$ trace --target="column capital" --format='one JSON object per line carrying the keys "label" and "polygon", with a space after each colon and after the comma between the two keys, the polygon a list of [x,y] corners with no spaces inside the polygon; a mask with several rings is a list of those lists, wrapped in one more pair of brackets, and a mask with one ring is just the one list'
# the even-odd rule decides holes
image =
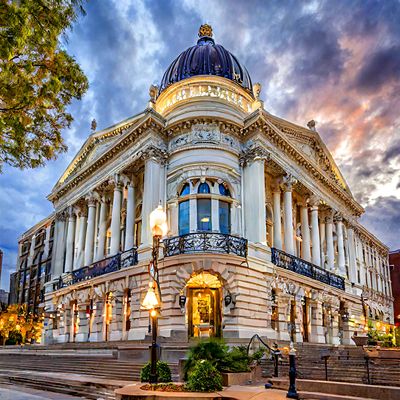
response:
{"label": "column capital", "polygon": [[95,192],[90,192],[85,198],[85,199],[87,203],[88,207],[95,207],[96,205],[96,203],[99,199],[99,195]]}
{"label": "column capital", "polygon": [[325,222],[328,223],[333,223],[333,214],[332,212],[328,212],[326,216],[325,217]]}
{"label": "column capital", "polygon": [[64,210],[62,211],[56,212],[55,217],[55,221],[66,221],[68,217],[68,210]]}
{"label": "column capital", "polygon": [[283,175],[282,184],[283,189],[285,192],[292,191],[293,186],[298,182],[296,178],[295,178],[290,174],[286,174],[284,177]]}
{"label": "column capital", "polygon": [[318,208],[318,207],[320,203],[320,198],[315,195],[311,195],[308,200],[309,205],[313,208],[319,209]]}
{"label": "column capital", "polygon": [[67,210],[67,214],[69,219],[74,219],[72,218],[76,217],[76,210],[74,206],[69,206]]}
{"label": "column capital", "polygon": [[338,212],[334,212],[333,216],[333,220],[335,223],[339,222],[343,222],[343,218],[342,214]]}
{"label": "column capital", "polygon": [[239,159],[240,165],[244,166],[250,162],[261,160],[266,161],[270,160],[270,153],[263,147],[259,145],[255,145],[245,148],[240,157]]}
{"label": "column capital", "polygon": [[109,185],[114,187],[114,191],[117,190],[122,190],[123,184],[123,182],[120,174],[115,174],[109,178],[108,181]]}
{"label": "column capital", "polygon": [[155,160],[161,164],[165,164],[168,158],[168,152],[153,145],[148,146],[148,147],[141,151],[140,155],[140,159],[145,161],[151,159]]}

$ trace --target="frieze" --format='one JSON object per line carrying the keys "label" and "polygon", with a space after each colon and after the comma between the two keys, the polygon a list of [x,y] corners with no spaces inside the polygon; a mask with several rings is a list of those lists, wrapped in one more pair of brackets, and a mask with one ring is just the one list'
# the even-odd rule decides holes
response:
{"label": "frieze", "polygon": [[211,124],[201,123],[199,124],[193,124],[190,131],[175,137],[169,142],[169,151],[172,152],[182,147],[193,145],[201,145],[208,144],[221,145],[233,148],[234,150],[239,151],[240,147],[238,140],[229,134],[222,132],[217,124]]}

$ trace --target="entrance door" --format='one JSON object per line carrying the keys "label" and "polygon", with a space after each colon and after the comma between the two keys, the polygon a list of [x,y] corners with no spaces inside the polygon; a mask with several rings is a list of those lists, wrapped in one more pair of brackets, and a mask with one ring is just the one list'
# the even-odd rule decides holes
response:
{"label": "entrance door", "polygon": [[189,337],[221,337],[221,304],[220,288],[188,288],[189,296],[188,307]]}

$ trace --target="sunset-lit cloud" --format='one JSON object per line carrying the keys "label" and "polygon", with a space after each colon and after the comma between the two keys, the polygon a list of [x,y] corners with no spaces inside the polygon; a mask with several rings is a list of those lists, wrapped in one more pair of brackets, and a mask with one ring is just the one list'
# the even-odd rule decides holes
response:
{"label": "sunset-lit cloud", "polygon": [[52,205],[46,200],[46,196],[89,134],[91,119],[96,118],[99,130],[133,115],[147,107],[149,84],[160,82],[163,72],[179,53],[196,42],[198,27],[205,21],[213,26],[215,40],[236,55],[249,71],[253,82],[262,82],[262,97],[269,112],[304,126],[311,119],[317,120],[317,130],[333,155],[355,197],[367,210],[361,222],[392,249],[400,247],[400,26],[400,4],[397,0],[375,1],[362,0],[312,1],[201,0],[169,1],[108,0],[87,3],[86,14],[74,27],[65,46],[81,65],[90,80],[90,89],[82,101],[73,103],[70,108],[75,120],[70,130],[63,132],[70,151],[40,170],[22,171],[6,168],[0,179],[0,246],[5,252],[5,272],[1,287],[8,287],[8,273],[15,268],[17,238],[28,228],[52,212]]}

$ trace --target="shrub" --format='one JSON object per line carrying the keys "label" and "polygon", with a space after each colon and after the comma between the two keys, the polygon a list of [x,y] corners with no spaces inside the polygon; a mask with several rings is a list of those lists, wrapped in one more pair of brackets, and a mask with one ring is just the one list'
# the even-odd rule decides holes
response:
{"label": "shrub", "polygon": [[[161,361],[157,361],[156,369],[157,373],[157,378],[158,382],[167,383],[171,382],[172,381],[171,372],[170,368],[166,362]],[[150,362],[143,366],[141,370],[140,377],[141,382],[149,382],[150,378],[151,364]]]}
{"label": "shrub", "polygon": [[212,392],[222,390],[222,377],[216,368],[210,361],[206,360],[200,360],[196,361],[193,367],[188,376],[189,376],[188,380],[187,387],[190,391],[199,392]]}
{"label": "shrub", "polygon": [[185,380],[187,380],[188,374],[194,367],[197,361],[204,360],[208,361],[219,370],[228,352],[228,346],[222,341],[215,338],[210,339],[198,342],[196,346],[192,347],[189,351],[187,360],[184,366]]}
{"label": "shrub", "polygon": [[224,358],[218,366],[218,370],[225,372],[246,372],[250,371],[251,356],[250,358],[247,353],[247,348],[244,346],[236,346],[238,347],[233,347],[226,353]]}

